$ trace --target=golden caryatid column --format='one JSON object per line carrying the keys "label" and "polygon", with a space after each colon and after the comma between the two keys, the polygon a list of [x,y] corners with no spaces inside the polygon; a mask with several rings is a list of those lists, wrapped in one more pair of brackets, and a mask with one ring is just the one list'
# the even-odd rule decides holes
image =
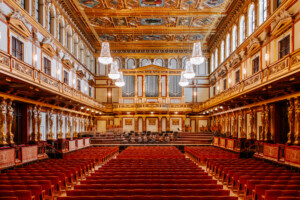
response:
{"label": "golden caryatid column", "polygon": [[73,137],[73,138],[77,138],[78,136],[77,128],[78,124],[77,114],[76,114],[73,119],[74,128]]}
{"label": "golden caryatid column", "polygon": [[142,119],[142,130],[145,131],[146,131],[146,117],[143,116]]}
{"label": "golden caryatid column", "polygon": [[139,130],[138,118],[139,117],[134,117],[134,130],[135,132],[139,132],[139,131],[138,128]]}
{"label": "golden caryatid column", "polygon": [[270,109],[269,105],[265,105],[265,140],[267,141],[272,140],[272,137],[269,128],[270,130]]}
{"label": "golden caryatid column", "polygon": [[63,122],[63,115],[61,111],[58,115],[58,130],[57,139],[63,139],[63,134],[62,130]]}
{"label": "golden caryatid column", "polygon": [[241,116],[240,121],[241,127],[240,138],[246,138],[245,125],[245,112],[243,111],[241,111]]}
{"label": "golden caryatid column", "polygon": [[71,139],[71,117],[69,112],[66,119],[66,125],[67,129],[66,136],[65,136],[67,139]]}
{"label": "golden caryatid column", "polygon": [[13,101],[9,100],[7,102],[6,122],[7,128],[7,132],[6,137],[8,145],[9,144],[14,144],[14,136],[12,132],[12,128],[13,116],[13,111],[12,102]]}
{"label": "golden caryatid column", "polygon": [[264,141],[266,137],[265,130],[265,108],[263,105],[263,109],[261,113],[261,119],[262,127],[262,131],[261,131],[259,140]]}
{"label": "golden caryatid column", "polygon": [[250,115],[249,113],[250,118],[249,116],[250,128],[250,139],[255,139],[254,130],[254,116],[255,118],[254,114],[255,116],[254,111],[253,109],[250,109]]}
{"label": "golden caryatid column", "polygon": [[6,102],[3,98],[0,104],[0,146],[5,146],[7,145],[5,129],[6,118],[7,106],[6,108],[7,104]]}
{"label": "golden caryatid column", "polygon": [[237,118],[237,113],[233,113],[233,137],[236,138],[238,137],[238,124],[237,121],[238,123]]}
{"label": "golden caryatid column", "polygon": [[185,132],[186,131],[185,128],[185,123],[186,117],[182,117],[182,125],[181,132]]}
{"label": "golden caryatid column", "polygon": [[32,127],[31,140],[31,141],[36,142],[38,141],[36,130],[37,116],[37,107],[35,106],[33,106],[31,110]]}
{"label": "golden caryatid column", "polygon": [[289,130],[287,137],[288,139],[287,143],[290,144],[293,142],[294,132],[294,125],[295,119],[294,121],[295,115],[295,111],[294,100],[293,98],[289,100],[288,116]]}
{"label": "golden caryatid column", "polygon": [[170,116],[166,117],[166,131],[170,131],[170,117],[168,117]]}
{"label": "golden caryatid column", "polygon": [[295,128],[294,143],[295,145],[299,145],[300,143],[300,97],[297,97],[295,101]]}
{"label": "golden caryatid column", "polygon": [[162,132],[162,118],[160,115],[158,118],[158,132]]}
{"label": "golden caryatid column", "polygon": [[41,108],[39,105],[37,108],[37,140],[40,141],[42,140],[41,125],[42,118],[41,113]]}
{"label": "golden caryatid column", "polygon": [[51,108],[48,113],[49,130],[48,134],[47,135],[47,140],[52,140],[54,139],[53,134],[53,111]]}

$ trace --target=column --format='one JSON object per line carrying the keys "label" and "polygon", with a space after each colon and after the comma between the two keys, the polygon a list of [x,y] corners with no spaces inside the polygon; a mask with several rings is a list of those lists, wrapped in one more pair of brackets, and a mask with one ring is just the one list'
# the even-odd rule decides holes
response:
{"label": "column", "polygon": [[6,138],[5,127],[6,117],[7,109],[6,105],[7,105],[6,101],[3,99],[2,98],[0,105],[0,146],[4,146],[7,145]]}
{"label": "column", "polygon": [[136,132],[140,131],[139,130],[138,117],[134,117],[134,128],[135,126],[134,131]]}
{"label": "column", "polygon": [[142,130],[145,131],[146,131],[146,117],[143,116],[142,119]]}
{"label": "column", "polygon": [[226,124],[227,128],[226,135],[228,138],[231,134],[230,127],[230,116],[231,115],[227,114],[226,119]]}
{"label": "column", "polygon": [[269,128],[270,130],[270,109],[269,105],[265,105],[265,140],[272,140],[272,138]]}
{"label": "column", "polygon": [[35,106],[31,108],[33,109],[31,111],[32,123],[32,130],[31,137],[31,141],[36,142],[37,142],[38,139],[37,138],[36,128],[37,116],[37,107]]}
{"label": "column", "polygon": [[7,138],[5,139],[7,139],[7,143],[10,144],[14,144],[14,136],[12,132],[12,127],[13,115],[13,111],[12,102],[13,101],[9,100],[7,102],[6,119],[7,127],[7,135],[6,133]]}
{"label": "column", "polygon": [[69,112],[66,119],[67,132],[65,137],[68,139],[71,139],[71,117]]}
{"label": "column", "polygon": [[37,141],[41,141],[42,137],[41,130],[41,120],[42,122],[41,109],[39,105],[37,108]]}
{"label": "column", "polygon": [[162,132],[162,118],[160,115],[158,118],[158,132]]}
{"label": "column", "polygon": [[166,131],[170,131],[170,118],[168,115],[166,118]]}
{"label": "column", "polygon": [[48,113],[49,128],[49,131],[47,135],[47,140],[53,140],[53,111],[51,108]]}
{"label": "column", "polygon": [[82,116],[80,119],[80,131],[79,135],[83,132],[84,128],[83,130],[84,123],[84,119]]}
{"label": "column", "polygon": [[237,118],[238,117],[237,113],[233,113],[233,136],[234,138],[238,138],[238,124],[237,121],[238,123]]}
{"label": "column", "polygon": [[57,139],[63,139],[63,134],[62,130],[63,122],[63,117],[62,112],[59,112],[58,116],[57,114],[58,120],[58,130]]}
{"label": "column", "polygon": [[263,109],[261,115],[262,130],[260,136],[260,138],[259,139],[263,141],[264,141],[266,137],[265,132],[265,108],[263,105]]}
{"label": "column", "polygon": [[253,132],[254,126],[254,112],[252,108],[250,111],[250,139],[255,139],[254,130]]}
{"label": "column", "polygon": [[287,144],[288,142],[288,144],[292,143],[292,140],[294,136],[294,125],[295,119],[294,121],[295,113],[294,109],[295,109],[294,103],[294,99],[293,98],[289,100],[288,117],[289,128],[289,132],[287,136],[288,138]]}
{"label": "column", "polygon": [[77,118],[77,114],[76,114],[73,119],[73,123],[75,128],[73,134],[73,138],[77,138],[78,136],[77,128],[78,124]]}
{"label": "column", "polygon": [[240,138],[246,138],[245,125],[245,115],[244,111],[241,111],[241,116],[240,121],[241,119],[240,123],[241,125],[241,129]]}
{"label": "column", "polygon": [[297,97],[295,101],[295,128],[294,143],[295,145],[299,145],[300,143],[300,97]]}
{"label": "column", "polygon": [[[182,131],[180,132],[185,132],[186,130],[185,129],[185,125],[186,117],[182,117]],[[198,132],[198,131],[199,130],[195,131]],[[198,121],[199,121],[199,120],[198,119]]]}

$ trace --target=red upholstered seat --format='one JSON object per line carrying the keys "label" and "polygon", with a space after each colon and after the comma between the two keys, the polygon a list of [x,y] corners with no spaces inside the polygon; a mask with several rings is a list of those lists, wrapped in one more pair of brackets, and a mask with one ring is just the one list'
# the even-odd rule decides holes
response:
{"label": "red upholstered seat", "polygon": [[17,197],[18,199],[19,200],[32,200],[34,199],[34,195],[33,197],[32,194],[30,190],[17,190],[13,191],[9,190],[2,190],[0,194],[2,195],[0,196]]}
{"label": "red upholstered seat", "polygon": [[282,196],[295,197],[300,197],[300,191],[298,190],[266,190],[265,193],[266,194],[262,196],[262,199],[267,200],[277,200],[279,196],[280,197]]}
{"label": "red upholstered seat", "polygon": [[2,191],[6,191],[23,190],[30,190],[32,194],[33,195],[34,195],[36,200],[43,200],[44,198],[44,192],[46,192],[42,190],[42,186],[40,185],[1,185],[0,188],[0,195]]}

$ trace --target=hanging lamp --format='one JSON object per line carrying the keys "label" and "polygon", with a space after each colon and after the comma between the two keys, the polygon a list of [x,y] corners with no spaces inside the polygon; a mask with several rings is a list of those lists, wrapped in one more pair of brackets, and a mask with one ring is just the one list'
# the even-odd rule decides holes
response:
{"label": "hanging lamp", "polygon": [[184,87],[188,85],[189,84],[188,80],[184,77],[184,72],[181,72],[181,77],[179,83],[180,86]]}
{"label": "hanging lamp", "polygon": [[100,56],[98,59],[99,62],[103,64],[111,64],[113,62],[113,58],[111,56],[109,43],[107,42],[102,42],[102,46]]}
{"label": "hanging lamp", "polygon": [[120,74],[119,80],[118,78],[116,82],[115,83],[115,84],[117,87],[121,87],[125,86],[125,82],[123,77],[123,73],[122,72],[118,73]]}
{"label": "hanging lamp", "polygon": [[205,60],[205,59],[202,55],[201,43],[200,42],[196,42],[195,44],[194,42],[192,56],[190,59],[190,62],[195,65],[199,65],[203,63]]}
{"label": "hanging lamp", "polygon": [[115,80],[120,78],[120,72],[118,70],[118,65],[117,61],[114,61],[111,65],[111,69],[109,75],[108,73],[108,77]]}
{"label": "hanging lamp", "polygon": [[189,60],[186,62],[185,72],[184,70],[183,76],[187,79],[191,79],[195,77],[195,75],[194,71],[193,66]]}

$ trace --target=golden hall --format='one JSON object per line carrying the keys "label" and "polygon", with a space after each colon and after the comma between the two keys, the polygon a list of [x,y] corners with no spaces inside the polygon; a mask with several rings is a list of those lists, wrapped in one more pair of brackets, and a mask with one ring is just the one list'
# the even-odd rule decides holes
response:
{"label": "golden hall", "polygon": [[0,200],[300,200],[300,0],[0,0]]}

